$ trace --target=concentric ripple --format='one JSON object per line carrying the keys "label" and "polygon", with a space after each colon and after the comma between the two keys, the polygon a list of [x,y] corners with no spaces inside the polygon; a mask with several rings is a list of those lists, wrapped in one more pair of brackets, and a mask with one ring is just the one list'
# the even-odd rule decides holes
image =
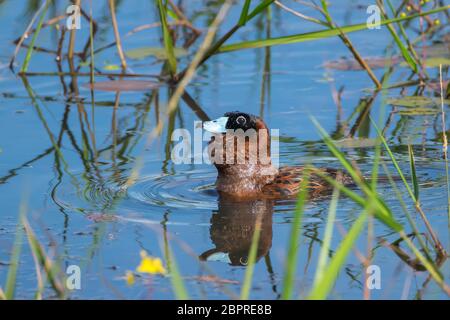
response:
{"label": "concentric ripple", "polygon": [[217,194],[215,190],[215,183],[216,172],[212,171],[204,171],[194,170],[171,175],[149,176],[142,178],[127,190],[127,199],[139,202],[146,205],[152,205],[160,207],[206,209],[217,209]]}
{"label": "concentric ripple", "polygon": [[127,188],[126,183],[128,177],[109,176],[105,178],[91,177],[87,178],[84,174],[75,174],[72,179],[64,181],[53,188],[52,199],[57,205],[64,209],[86,213],[111,211],[118,212],[123,210],[130,211],[140,211],[150,208],[164,209],[169,208],[188,208],[192,210],[200,210],[205,209],[212,210],[217,209],[217,194],[215,187],[216,172],[212,170],[192,170],[169,174],[150,174],[141,176],[137,182]]}

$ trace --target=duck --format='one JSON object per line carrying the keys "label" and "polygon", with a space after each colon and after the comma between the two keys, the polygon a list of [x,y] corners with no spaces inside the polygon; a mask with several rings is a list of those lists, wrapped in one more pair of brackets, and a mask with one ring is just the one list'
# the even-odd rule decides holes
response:
{"label": "duck", "polygon": [[[203,122],[203,129],[212,134],[208,146],[209,157],[217,170],[216,188],[220,197],[239,200],[264,199],[294,199],[299,195],[306,166],[288,166],[278,167],[274,165],[270,157],[270,135],[268,127],[261,117],[241,111],[225,112],[225,114],[217,119]],[[338,169],[326,168],[316,168],[309,172],[307,187],[308,195],[318,195],[326,193],[332,190],[332,186],[325,181],[319,173],[325,174],[343,184],[348,185],[353,183],[352,178]]]}

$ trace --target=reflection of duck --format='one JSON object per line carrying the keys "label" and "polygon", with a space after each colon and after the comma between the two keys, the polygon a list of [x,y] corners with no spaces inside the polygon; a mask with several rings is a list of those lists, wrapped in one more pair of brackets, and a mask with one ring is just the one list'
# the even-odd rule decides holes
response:
{"label": "reflection of duck", "polygon": [[236,266],[247,264],[247,259],[250,248],[255,227],[255,222],[259,217],[261,220],[261,230],[257,250],[257,260],[268,254],[272,244],[272,226],[273,200],[255,200],[239,202],[230,201],[219,199],[219,205],[218,212],[214,213],[211,218],[210,236],[212,241],[216,247],[206,251],[200,255],[200,259],[205,261],[223,261]]}
{"label": "reflection of duck", "polygon": [[[221,195],[233,198],[248,199],[260,199],[265,198],[273,199],[292,198],[298,194],[304,169],[302,166],[294,166],[275,168],[270,158],[270,137],[268,128],[262,119],[254,115],[236,111],[227,113],[222,117],[212,121],[204,122],[204,129],[215,134],[210,142],[210,156],[218,171],[216,186]],[[330,189],[329,185],[315,173],[311,172],[308,185],[310,193],[321,193]],[[337,169],[323,168],[318,170],[327,174],[345,184],[351,183],[351,178],[338,173]],[[238,138],[236,136],[239,132],[247,134],[249,132],[255,133],[255,139],[245,137],[245,147],[239,148]],[[231,156],[226,157],[227,147],[231,141],[234,147]],[[222,142],[221,148],[213,142]]]}

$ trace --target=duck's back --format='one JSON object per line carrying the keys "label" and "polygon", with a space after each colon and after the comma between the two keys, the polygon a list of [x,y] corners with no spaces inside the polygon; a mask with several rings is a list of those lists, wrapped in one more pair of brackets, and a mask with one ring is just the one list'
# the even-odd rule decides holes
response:
{"label": "duck's back", "polygon": [[[277,175],[273,181],[263,187],[262,191],[265,196],[271,198],[291,198],[297,196],[300,191],[301,182],[305,175],[305,167],[301,166],[288,166],[286,167],[281,167]],[[331,190],[332,186],[323,179],[317,172],[319,171],[346,185],[354,183],[351,177],[342,173],[341,171],[331,168],[319,168],[311,171],[308,180],[308,191],[310,195],[323,193]]]}

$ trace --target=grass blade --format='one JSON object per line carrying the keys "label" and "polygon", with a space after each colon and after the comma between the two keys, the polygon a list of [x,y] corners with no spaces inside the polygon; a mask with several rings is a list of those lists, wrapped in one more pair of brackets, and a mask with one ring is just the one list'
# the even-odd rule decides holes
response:
{"label": "grass blade", "polygon": [[331,15],[329,14],[327,2],[326,0],[322,0],[322,12],[326,19],[330,28],[335,28],[341,31],[340,32],[339,36],[344,44],[350,51],[356,60],[367,73],[377,88],[381,88],[382,86],[378,79],[367,62],[363,58],[347,35],[343,32],[342,32],[340,28],[337,24],[333,22]]}
{"label": "grass blade", "polygon": [[47,10],[51,1],[52,0],[46,0],[45,6],[39,19],[36,29],[30,42],[29,48],[28,48],[26,56],[21,69],[20,72],[23,73],[27,72],[30,60],[31,60],[32,53],[33,51],[34,45],[39,34],[47,12]]}
{"label": "grass blade", "polygon": [[[396,31],[393,26],[389,24],[387,27],[400,51],[403,57],[410,68],[416,73],[418,72],[418,68],[416,63],[414,59],[409,52],[398,35]],[[384,19],[388,19],[388,17],[380,1],[377,1],[378,5],[381,9],[382,14]]]}
{"label": "grass blade", "polygon": [[45,252],[44,249],[39,241],[30,225],[25,216],[22,216],[22,224],[25,230],[31,250],[33,254],[37,259],[39,263],[43,268],[48,279],[52,287],[57,294],[59,298],[64,298],[65,294],[64,287],[60,280],[58,278],[59,268],[52,261]]}
{"label": "grass blade", "polygon": [[27,210],[27,206],[23,201],[20,205],[19,213],[19,217],[17,225],[16,233],[11,257],[10,264],[8,271],[4,294],[5,298],[9,300],[14,299],[17,276],[18,267],[19,263],[22,244],[23,232],[23,226],[21,222],[21,217],[23,217]]}
{"label": "grass blade", "polygon": [[263,0],[259,5],[255,7],[252,11],[247,17],[247,21],[248,21],[263,11],[276,0]]}
{"label": "grass blade", "polygon": [[327,263],[330,246],[333,233],[333,226],[335,221],[337,206],[339,195],[339,189],[335,188],[333,192],[331,203],[330,203],[328,216],[323,238],[322,245],[319,255],[318,263],[314,280],[313,286],[319,283],[323,278],[325,274],[325,268]]}
{"label": "grass blade", "polygon": [[[248,41],[222,46],[219,50],[219,52],[226,52],[238,50],[258,48],[276,45],[290,44],[294,43],[310,41],[328,38],[339,35],[341,32],[346,33],[359,31],[367,29],[367,24],[365,23],[353,25],[306,33],[260,40]],[[435,9],[404,17],[395,18],[381,21],[379,25],[385,25],[397,22],[410,20],[419,17],[443,11],[450,9],[450,5],[439,7]]]}
{"label": "grass blade", "polygon": [[412,145],[408,145],[409,157],[410,163],[410,167],[413,185],[414,193],[416,200],[419,200],[419,186],[417,177],[416,172],[415,162],[413,150],[411,146]]}
{"label": "grass blade", "polygon": [[285,273],[283,281],[283,290],[281,296],[282,299],[286,300],[291,298],[295,281],[295,273],[297,264],[298,246],[298,242],[301,228],[301,224],[303,213],[304,207],[308,193],[309,170],[307,168],[304,172],[300,186],[300,191],[298,199],[294,213],[294,219],[292,223],[291,229],[291,233],[289,242],[287,260],[286,262]]}
{"label": "grass blade", "polygon": [[162,30],[163,35],[163,39],[166,52],[168,59],[169,66],[171,74],[175,76],[177,68],[177,63],[176,58],[174,53],[173,42],[167,22],[166,11],[166,6],[162,4],[162,0],[157,0],[158,7],[159,11]]}
{"label": "grass blade", "polygon": [[258,217],[255,223],[255,227],[249,252],[247,264],[243,284],[241,291],[240,300],[247,300],[249,297],[253,276],[255,263],[256,262],[257,252],[259,241],[261,229],[262,216],[258,216]]}
{"label": "grass blade", "polygon": [[247,20],[248,13],[251,1],[252,0],[246,0],[243,6],[240,17],[238,22],[238,26],[243,26],[246,24]]}
{"label": "grass blade", "polygon": [[415,203],[415,206],[421,217],[431,237],[438,252],[442,256],[446,256],[445,250],[442,245],[434,231],[431,225],[422,209],[419,202],[411,188],[408,183],[396,159],[386,141],[386,140],[380,131],[378,127],[374,122],[372,118],[370,118],[373,125],[376,131],[390,157],[393,164],[401,178],[410,196]]}
{"label": "grass blade", "polygon": [[335,254],[331,260],[330,263],[323,274],[323,276],[319,282],[313,287],[309,296],[309,299],[325,299],[333,286],[340,270],[343,265],[348,254],[352,249],[356,240],[362,231],[367,217],[367,211],[363,210],[361,214],[358,218],[354,223],[350,230],[341,243]]}
{"label": "grass blade", "polygon": [[340,162],[350,175],[354,181],[365,194],[368,199],[364,199],[343,186],[341,184],[327,176],[318,172],[319,175],[334,186],[345,192],[347,195],[351,195],[352,199],[356,200],[362,207],[366,207],[367,201],[371,201],[376,206],[374,212],[375,217],[379,219],[389,227],[398,232],[403,230],[403,226],[396,222],[391,211],[375,191],[366,182],[355,169],[351,163],[347,160],[342,152],[338,148],[326,132],[314,118],[312,120],[316,126],[329,149]]}
{"label": "grass blade", "polygon": [[172,287],[174,291],[177,300],[185,300],[189,299],[189,296],[185,287],[185,285],[178,268],[178,265],[173,254],[172,255],[172,251],[168,247],[168,251],[170,259],[167,263],[171,265],[169,266],[168,264],[168,269],[170,270]]}
{"label": "grass blade", "polygon": [[[398,26],[402,35],[406,41],[408,46],[409,51],[411,52],[412,56],[411,56],[407,50],[406,52],[408,55],[408,61],[407,59],[403,53],[403,50],[402,53],[405,59],[412,68],[414,71],[414,69],[418,70],[418,63],[419,59],[417,54],[411,42],[408,37],[406,32],[402,24],[401,23],[397,23]],[[395,15],[395,10],[390,0],[387,1],[392,13],[393,14]],[[426,69],[423,69],[424,73],[426,73]]]}

